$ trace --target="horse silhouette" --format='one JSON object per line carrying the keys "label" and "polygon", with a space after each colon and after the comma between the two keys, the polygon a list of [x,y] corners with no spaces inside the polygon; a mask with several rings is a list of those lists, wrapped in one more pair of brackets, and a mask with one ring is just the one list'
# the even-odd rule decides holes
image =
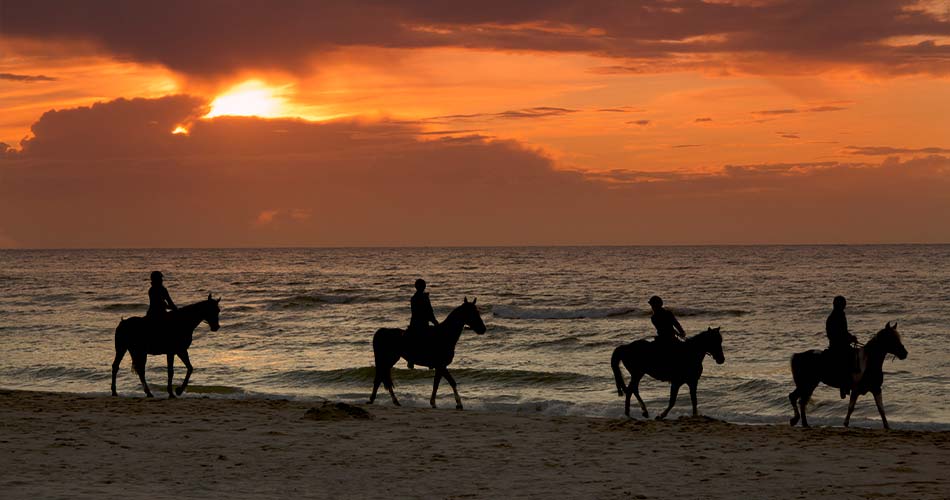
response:
{"label": "horse silhouette", "polygon": [[[630,416],[631,395],[635,396],[641,407],[643,417],[648,418],[649,414],[645,404],[639,393],[639,383],[645,373],[658,380],[671,382],[671,389],[668,407],[656,419],[664,419],[675,404],[680,387],[685,383],[690,389],[693,416],[698,416],[696,391],[699,379],[703,371],[703,360],[707,354],[711,355],[719,365],[725,361],[722,349],[722,338],[719,327],[709,329],[681,342],[667,342],[663,344],[643,339],[615,348],[611,358],[611,364],[619,396],[625,396],[625,416]],[[621,361],[631,375],[630,383],[625,387],[623,376],[619,366]]]}
{"label": "horse silhouette", "polygon": [[434,368],[435,374],[430,404],[434,408],[440,380],[444,377],[452,388],[455,397],[457,410],[463,408],[455,380],[446,368],[454,360],[455,348],[464,326],[468,326],[478,334],[484,334],[486,329],[476,306],[477,298],[470,302],[465,298],[463,304],[452,311],[443,322],[422,332],[408,337],[403,329],[384,328],[378,329],[373,338],[373,345],[375,361],[375,373],[373,390],[369,400],[370,405],[375,401],[380,383],[384,384],[391,396],[394,405],[400,406],[394,391],[391,369],[401,357],[416,365]]}
{"label": "horse silhouette", "polygon": [[[219,331],[220,298],[213,300],[210,292],[206,300],[186,306],[171,312],[158,324],[141,317],[133,317],[121,320],[115,331],[115,345],[116,353],[112,368],[112,395],[116,396],[116,376],[126,351],[130,353],[134,371],[137,373],[147,397],[153,397],[145,378],[145,367],[148,354],[167,354],[168,379],[167,390],[170,398],[181,395],[186,389],[193,370],[187,351],[191,344],[195,328],[203,321],[207,321],[212,331]],[[185,364],[187,371],[182,385],[173,393],[172,388],[175,355]]]}
{"label": "horse silhouette", "polygon": [[[889,321],[885,327],[876,334],[862,347],[858,349],[858,357],[861,370],[851,378],[851,396],[844,424],[847,428],[858,397],[869,392],[873,395],[885,429],[889,429],[883,406],[881,391],[883,380],[883,365],[886,355],[893,354],[902,360],[906,358],[908,353],[903,345],[895,323],[892,327]],[[841,382],[836,374],[840,369],[834,358],[825,351],[819,350],[810,350],[794,354],[791,359],[791,369],[796,388],[788,396],[795,415],[790,420],[790,425],[795,426],[801,420],[803,427],[809,427],[806,415],[806,406],[814,391],[820,383],[839,388]]]}

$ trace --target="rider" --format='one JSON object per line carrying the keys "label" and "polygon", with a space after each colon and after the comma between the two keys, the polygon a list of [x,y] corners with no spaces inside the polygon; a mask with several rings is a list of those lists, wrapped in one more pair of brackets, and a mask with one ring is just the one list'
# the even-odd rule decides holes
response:
{"label": "rider", "polygon": [[[425,292],[426,284],[425,280],[420,278],[415,281],[415,286],[416,292],[412,297],[410,302],[411,310],[411,315],[410,324],[407,330],[407,335],[413,337],[418,340],[420,335],[428,329],[430,321],[433,325],[438,326],[439,324],[435,317],[433,309],[429,298],[429,294]],[[406,362],[410,369],[414,368],[414,364],[410,361]]]}
{"label": "rider", "polygon": [[159,271],[153,271],[150,276],[151,282],[151,286],[148,291],[149,301],[149,307],[146,314],[146,318],[157,322],[163,320],[166,316],[166,310],[178,310],[173,302],[167,290],[163,285],[163,274]]}
{"label": "rider", "polygon": [[649,299],[648,303],[651,307],[653,312],[651,320],[657,331],[656,340],[663,342],[679,341],[678,337],[685,338],[686,334],[684,330],[671,311],[663,308],[663,302],[661,298],[654,295]]}
{"label": "rider", "polygon": [[833,300],[833,310],[829,315],[826,321],[826,332],[829,342],[828,351],[834,364],[840,367],[839,375],[841,384],[840,391],[841,398],[845,398],[850,391],[850,384],[851,372],[855,369],[854,351],[851,345],[857,342],[857,338],[849,332],[846,316],[844,310],[847,303],[844,296],[836,296]]}

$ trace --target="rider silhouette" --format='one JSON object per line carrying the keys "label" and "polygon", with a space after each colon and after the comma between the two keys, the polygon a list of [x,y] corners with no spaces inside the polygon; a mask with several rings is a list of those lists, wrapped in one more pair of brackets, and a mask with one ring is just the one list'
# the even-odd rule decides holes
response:
{"label": "rider silhouette", "polygon": [[686,334],[684,330],[671,311],[663,308],[663,302],[661,298],[657,296],[652,296],[648,302],[651,307],[653,312],[651,320],[656,329],[656,340],[664,342],[670,342],[679,340],[678,337],[685,338]]}
{"label": "rider silhouette", "polygon": [[826,332],[829,342],[828,352],[834,365],[839,368],[838,373],[841,385],[840,390],[840,398],[845,398],[850,391],[850,383],[851,374],[855,366],[853,343],[857,342],[857,338],[849,332],[846,316],[844,310],[847,304],[845,297],[837,295],[833,300],[833,310],[829,315],[826,321]]}
{"label": "rider silhouette", "polygon": [[173,302],[167,290],[163,285],[163,274],[159,271],[153,271],[150,276],[151,282],[151,286],[148,291],[149,301],[149,307],[146,314],[146,318],[156,322],[160,321],[166,318],[166,310],[178,310]]}
{"label": "rider silhouette", "polygon": [[[420,278],[415,281],[415,286],[416,292],[410,300],[411,312],[410,324],[406,332],[410,341],[419,341],[424,333],[428,328],[430,323],[436,326],[439,324],[435,317],[433,309],[429,298],[429,294],[425,292],[426,284],[425,280]],[[414,364],[408,360],[407,365],[410,369],[414,368]]]}

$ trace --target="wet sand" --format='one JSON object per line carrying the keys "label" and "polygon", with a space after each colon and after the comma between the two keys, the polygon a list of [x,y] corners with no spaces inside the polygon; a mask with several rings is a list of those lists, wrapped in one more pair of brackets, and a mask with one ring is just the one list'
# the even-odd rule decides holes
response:
{"label": "wet sand", "polygon": [[950,432],[893,431],[833,428],[802,429],[783,426],[740,426],[700,417],[663,422],[487,413],[449,409],[393,408],[390,403],[306,412],[320,403],[278,400],[233,400],[204,398],[194,395],[176,400],[97,396],[1,390],[0,399],[0,488],[3,498],[273,498],[278,496],[335,498],[950,498]]}

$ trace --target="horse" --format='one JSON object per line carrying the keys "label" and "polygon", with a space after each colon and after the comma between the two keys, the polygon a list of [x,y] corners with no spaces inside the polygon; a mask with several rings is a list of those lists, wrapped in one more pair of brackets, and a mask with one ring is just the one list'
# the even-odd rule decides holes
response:
{"label": "horse", "polygon": [[[625,396],[625,415],[630,418],[630,409],[631,395],[635,396],[640,405],[644,419],[649,417],[648,410],[639,393],[639,383],[645,373],[655,379],[671,383],[669,405],[656,419],[663,420],[675,404],[680,387],[685,383],[689,386],[692,405],[692,416],[698,416],[696,391],[699,379],[703,371],[703,360],[707,354],[711,355],[718,365],[724,363],[725,359],[722,349],[722,338],[719,327],[709,329],[681,342],[662,347],[652,340],[642,339],[618,347],[612,352],[611,363],[619,396]],[[623,376],[619,366],[621,361],[631,375],[630,383],[625,387]],[[667,355],[661,355],[656,351],[660,348],[668,349]]]}
{"label": "horse", "polygon": [[[897,324],[891,325],[889,321],[885,327],[876,334],[862,347],[858,349],[859,366],[863,368],[852,377],[850,388],[851,394],[844,426],[848,427],[858,397],[869,392],[873,395],[885,429],[889,429],[883,406],[881,391],[883,380],[883,365],[886,355],[891,354],[902,360],[906,358],[908,353],[897,330]],[[823,350],[810,350],[794,354],[791,358],[791,369],[796,388],[788,396],[794,412],[789,424],[794,427],[800,419],[803,427],[809,427],[806,415],[806,406],[814,390],[821,383],[840,388],[841,382],[834,374],[840,369]]]}
{"label": "horse", "polygon": [[[116,396],[116,376],[126,351],[131,355],[133,371],[137,373],[147,397],[153,397],[145,378],[145,367],[148,354],[167,354],[168,380],[167,389],[169,398],[174,398],[176,394],[180,396],[186,389],[193,370],[187,351],[192,342],[194,329],[203,321],[207,321],[212,332],[219,331],[220,298],[215,300],[210,293],[206,300],[183,307],[168,314],[161,324],[156,325],[150,320],[139,316],[121,320],[115,331],[115,347],[116,353],[112,367],[111,395]],[[172,387],[175,355],[185,364],[187,371],[182,385],[173,392]]]}
{"label": "horse", "polygon": [[477,298],[470,302],[465,298],[463,304],[452,311],[444,321],[437,326],[429,328],[415,339],[408,338],[404,329],[382,328],[376,331],[373,338],[373,346],[375,362],[374,386],[369,401],[369,405],[375,401],[381,382],[389,392],[395,406],[400,406],[395,394],[391,371],[392,367],[402,358],[415,365],[435,368],[432,394],[430,400],[431,407],[436,408],[436,395],[441,379],[445,378],[452,388],[456,402],[456,409],[463,409],[456,382],[447,369],[454,359],[456,345],[465,325],[480,335],[485,333],[486,329],[476,305]]}

